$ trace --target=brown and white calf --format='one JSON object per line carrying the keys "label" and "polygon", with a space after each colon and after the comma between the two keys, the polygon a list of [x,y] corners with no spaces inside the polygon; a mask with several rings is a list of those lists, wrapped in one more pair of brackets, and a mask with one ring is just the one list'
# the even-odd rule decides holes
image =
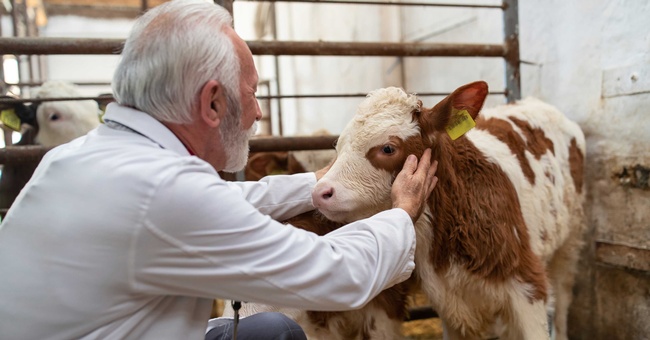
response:
{"label": "brown and white calf", "polygon": [[[567,316],[583,227],[583,172],[585,149],[584,137],[579,127],[550,105],[532,99],[481,111],[488,89],[485,82],[476,82],[461,87],[432,108],[426,108],[418,98],[398,88],[385,88],[374,91],[361,103],[355,116],[342,132],[336,146],[337,158],[327,173],[317,184],[313,192],[313,203],[327,218],[342,223],[358,220],[391,207],[391,185],[409,153],[420,156],[425,148],[432,148],[432,159],[438,160],[438,183],[421,218],[416,223],[416,270],[422,289],[442,319],[446,339],[484,339],[495,336],[505,339],[549,339],[547,308],[554,313],[554,332],[558,339],[566,339]],[[460,137],[458,129],[473,122],[477,125]]]}

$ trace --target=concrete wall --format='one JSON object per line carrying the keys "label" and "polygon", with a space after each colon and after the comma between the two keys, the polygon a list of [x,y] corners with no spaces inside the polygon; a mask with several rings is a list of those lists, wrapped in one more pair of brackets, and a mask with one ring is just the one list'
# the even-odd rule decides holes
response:
{"label": "concrete wall", "polygon": [[650,16],[650,2],[617,0],[559,1],[522,1],[520,6],[521,44],[522,58],[536,64],[524,69],[522,81],[526,86],[524,93],[538,96],[554,104],[580,123],[586,133],[588,145],[586,181],[589,193],[587,205],[589,231],[581,265],[580,279],[574,290],[576,295],[571,317],[571,336],[575,339],[650,339],[650,208],[650,191],[647,183],[650,170],[650,28],[647,20]]}

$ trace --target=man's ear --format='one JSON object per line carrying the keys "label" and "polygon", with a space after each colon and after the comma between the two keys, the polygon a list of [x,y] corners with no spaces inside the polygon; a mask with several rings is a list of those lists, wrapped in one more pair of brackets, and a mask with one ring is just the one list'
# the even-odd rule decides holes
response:
{"label": "man's ear", "polygon": [[222,84],[215,80],[209,80],[202,88],[200,94],[199,110],[201,119],[210,127],[218,127],[227,113],[227,105],[226,94]]}

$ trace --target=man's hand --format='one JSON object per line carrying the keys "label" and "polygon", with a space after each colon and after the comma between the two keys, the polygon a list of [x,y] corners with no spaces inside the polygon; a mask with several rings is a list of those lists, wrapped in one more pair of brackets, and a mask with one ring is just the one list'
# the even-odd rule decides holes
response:
{"label": "man's hand", "polygon": [[426,148],[419,162],[414,155],[409,155],[406,160],[403,168],[397,176],[393,184],[391,194],[394,208],[402,208],[409,214],[414,222],[418,219],[422,212],[427,199],[438,182],[438,178],[435,175],[437,169],[438,161],[431,162],[431,150]]}

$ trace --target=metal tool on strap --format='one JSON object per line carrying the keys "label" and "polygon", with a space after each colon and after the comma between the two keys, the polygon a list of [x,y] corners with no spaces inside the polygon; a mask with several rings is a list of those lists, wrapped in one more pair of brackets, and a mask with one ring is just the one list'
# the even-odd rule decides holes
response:
{"label": "metal tool on strap", "polygon": [[234,321],[233,336],[233,340],[237,340],[237,334],[239,319],[239,310],[241,307],[241,302],[239,301],[232,300],[231,303],[232,307],[234,311]]}

